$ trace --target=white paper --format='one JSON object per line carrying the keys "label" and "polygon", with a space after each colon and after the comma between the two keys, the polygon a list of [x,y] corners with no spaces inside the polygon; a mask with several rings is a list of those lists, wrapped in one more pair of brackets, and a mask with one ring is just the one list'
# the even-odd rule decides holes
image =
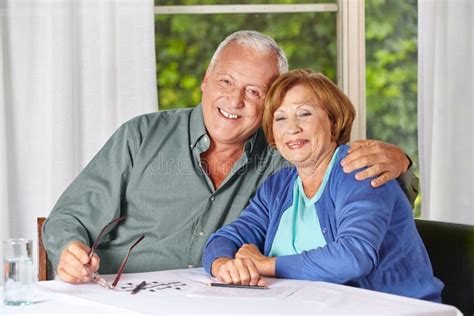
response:
{"label": "white paper", "polygon": [[121,292],[132,292],[142,281],[146,281],[146,286],[138,293],[141,295],[158,295],[163,294],[167,295],[171,294],[176,295],[199,296],[220,297],[249,298],[260,298],[281,299],[294,293],[297,289],[293,287],[270,287],[266,289],[233,288],[231,287],[224,288],[220,287],[211,287],[210,283],[216,281],[209,276],[200,272],[191,273],[188,271],[185,273],[177,273],[173,279],[151,279],[144,280],[145,277],[137,274],[134,278],[129,277],[126,282],[121,282],[114,291]]}
{"label": "white paper", "polygon": [[195,288],[191,291],[186,294],[192,296],[202,296],[217,297],[232,298],[257,298],[278,299],[282,299],[292,294],[297,289],[293,288],[278,288],[258,289],[237,288],[227,287],[221,287],[201,286]]}

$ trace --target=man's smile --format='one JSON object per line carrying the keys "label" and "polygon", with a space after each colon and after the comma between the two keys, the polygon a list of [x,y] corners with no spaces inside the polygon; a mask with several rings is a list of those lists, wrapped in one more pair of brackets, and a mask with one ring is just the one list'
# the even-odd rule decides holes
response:
{"label": "man's smile", "polygon": [[220,108],[219,107],[219,112],[225,117],[229,119],[236,119],[240,118],[240,116],[236,114],[229,113]]}

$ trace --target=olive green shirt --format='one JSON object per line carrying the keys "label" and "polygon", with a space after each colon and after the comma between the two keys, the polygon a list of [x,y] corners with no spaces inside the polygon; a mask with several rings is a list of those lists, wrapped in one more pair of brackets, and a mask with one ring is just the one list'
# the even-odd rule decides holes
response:
{"label": "olive green shirt", "polygon": [[[158,112],[137,117],[122,125],[61,196],[45,223],[43,237],[44,243],[55,270],[61,253],[65,246],[75,239],[87,245],[92,244],[102,228],[113,219],[124,215],[128,218],[103,238],[96,253],[101,257],[100,273],[116,273],[129,248],[140,235],[144,234],[145,238],[133,251],[126,268],[125,272],[141,272],[201,266],[202,249],[209,236],[219,228],[237,218],[257,189],[269,175],[289,164],[275,151],[269,148],[260,129],[244,144],[244,152],[220,187],[216,190],[207,174],[202,170],[200,154],[209,149],[210,141],[203,122],[202,108],[200,104],[197,108]],[[416,194],[416,180],[410,172],[405,178],[404,190],[407,186],[410,193]]]}

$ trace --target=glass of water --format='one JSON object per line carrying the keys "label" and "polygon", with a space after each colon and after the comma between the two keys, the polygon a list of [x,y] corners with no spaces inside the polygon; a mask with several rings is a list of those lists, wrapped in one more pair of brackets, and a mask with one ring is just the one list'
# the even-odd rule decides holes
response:
{"label": "glass of water", "polygon": [[33,304],[33,273],[32,246],[32,241],[25,239],[9,239],[3,241],[3,246],[4,254],[3,258],[4,270],[4,304],[17,306]]}

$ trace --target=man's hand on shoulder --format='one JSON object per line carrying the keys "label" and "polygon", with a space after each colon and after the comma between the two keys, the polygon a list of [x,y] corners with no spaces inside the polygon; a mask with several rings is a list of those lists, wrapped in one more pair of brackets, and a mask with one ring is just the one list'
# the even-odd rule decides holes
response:
{"label": "man's hand on shoulder", "polygon": [[57,274],[62,281],[75,284],[89,282],[91,281],[89,272],[95,272],[99,269],[100,263],[99,257],[94,252],[94,254],[89,262],[89,258],[90,248],[78,241],[73,241],[64,248],[59,261],[57,269]]}
{"label": "man's hand on shoulder", "polygon": [[368,167],[368,168],[356,174],[356,180],[362,180],[376,176],[378,176],[370,182],[373,187],[378,187],[391,180],[397,178],[409,169],[410,161],[403,151],[397,146],[379,141],[373,140],[360,140],[352,143],[347,156],[341,162],[344,172],[348,173],[363,167]]}

